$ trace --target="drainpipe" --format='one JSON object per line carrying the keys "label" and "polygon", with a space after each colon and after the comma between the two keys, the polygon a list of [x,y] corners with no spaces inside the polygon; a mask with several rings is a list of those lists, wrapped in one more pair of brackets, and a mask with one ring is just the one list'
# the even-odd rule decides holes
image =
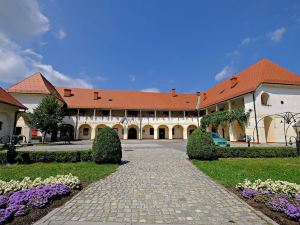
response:
{"label": "drainpipe", "polygon": [[258,126],[257,117],[256,110],[255,99],[255,95],[254,97],[255,92],[252,93],[253,101],[254,110],[255,120],[256,132],[257,140],[257,144],[259,144],[259,139]]}
{"label": "drainpipe", "polygon": [[77,109],[76,121],[75,126],[74,137],[75,135],[74,139],[77,140],[77,133],[78,125],[79,113],[79,109]]}
{"label": "drainpipe", "polygon": [[200,96],[199,94],[197,101],[196,107],[197,115],[197,123],[199,129],[200,126],[199,115],[200,101]]}

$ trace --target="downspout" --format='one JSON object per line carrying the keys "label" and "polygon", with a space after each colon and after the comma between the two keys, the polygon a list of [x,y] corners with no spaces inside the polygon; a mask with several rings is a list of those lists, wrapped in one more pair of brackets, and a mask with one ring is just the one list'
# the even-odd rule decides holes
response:
{"label": "downspout", "polygon": [[200,126],[199,115],[200,101],[200,96],[199,94],[197,101],[196,107],[197,115],[197,119],[198,129]]}
{"label": "downspout", "polygon": [[256,132],[257,140],[257,144],[259,144],[259,139],[258,126],[257,117],[256,110],[255,99],[254,92],[252,93],[253,101],[254,110],[255,120]]}

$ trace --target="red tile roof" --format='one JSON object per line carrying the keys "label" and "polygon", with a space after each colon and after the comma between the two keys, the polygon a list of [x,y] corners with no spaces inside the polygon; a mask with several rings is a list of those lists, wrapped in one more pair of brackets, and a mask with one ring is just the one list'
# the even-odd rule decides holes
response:
{"label": "red tile roof", "polygon": [[17,83],[7,89],[8,93],[21,93],[40,94],[51,94],[55,95],[58,99],[64,102],[63,98],[61,97],[55,88],[40,72],[37,72],[32,75]]}
{"label": "red tile roof", "polygon": [[[196,105],[198,97],[196,94],[184,94],[178,93],[174,98],[171,93],[151,93],[147,92],[135,91],[123,91],[101,90],[90,89],[76,88],[72,88],[56,87],[61,96],[64,96],[64,89],[71,89],[72,97],[64,97],[64,99],[67,104],[69,108],[93,108],[116,109],[124,109],[147,110],[195,110]],[[98,92],[99,99],[94,101],[94,92]]]}
{"label": "red tile roof", "polygon": [[3,89],[0,86],[0,103],[2,103],[14,106],[18,108],[25,109],[27,108],[23,105],[17,100]]}
{"label": "red tile roof", "polygon": [[[300,76],[294,73],[289,71],[282,67],[266,59],[262,59],[253,65],[240,72],[234,76],[237,79],[235,80],[228,79],[201,93],[201,99],[200,108],[204,108],[230,99],[244,94],[252,92],[257,89],[259,85],[264,83],[277,84],[300,85]],[[231,81],[236,82],[236,85],[232,86]]]}

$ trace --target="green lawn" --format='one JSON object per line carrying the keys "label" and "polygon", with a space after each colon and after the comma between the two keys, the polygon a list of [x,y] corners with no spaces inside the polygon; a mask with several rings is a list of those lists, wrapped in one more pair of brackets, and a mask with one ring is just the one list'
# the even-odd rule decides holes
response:
{"label": "green lawn", "polygon": [[113,164],[102,164],[98,165],[93,162],[81,162],[77,163],[45,163],[23,164],[17,164],[6,166],[0,166],[0,179],[3,180],[8,181],[12,179],[20,180],[27,176],[34,178],[39,177],[46,178],[50,176],[54,176],[60,174],[66,174],[71,173],[76,176],[78,176],[81,181],[85,183],[90,183],[96,180],[104,177],[112,173],[117,169],[117,165]]}
{"label": "green lawn", "polygon": [[283,180],[300,184],[300,157],[293,158],[228,158],[224,158],[214,161],[204,161],[194,160],[192,161],[195,166],[209,176],[213,178],[223,185],[227,187],[234,187],[237,183],[241,182],[246,178],[252,181],[259,179],[264,180],[270,178],[276,180]]}

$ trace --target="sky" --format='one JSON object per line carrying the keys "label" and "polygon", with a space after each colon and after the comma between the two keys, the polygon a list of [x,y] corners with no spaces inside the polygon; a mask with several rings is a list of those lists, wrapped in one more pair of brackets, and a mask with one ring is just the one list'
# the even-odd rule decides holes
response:
{"label": "sky", "polygon": [[205,1],[189,0],[29,0],[0,0],[0,86],[7,87],[21,80],[39,70],[54,85],[63,86],[120,90],[133,90],[169,92],[173,87],[179,92],[192,93],[205,90],[253,64],[261,59],[266,58],[300,75],[300,0],[261,0],[245,1],[230,0],[222,1],[211,0]]}

